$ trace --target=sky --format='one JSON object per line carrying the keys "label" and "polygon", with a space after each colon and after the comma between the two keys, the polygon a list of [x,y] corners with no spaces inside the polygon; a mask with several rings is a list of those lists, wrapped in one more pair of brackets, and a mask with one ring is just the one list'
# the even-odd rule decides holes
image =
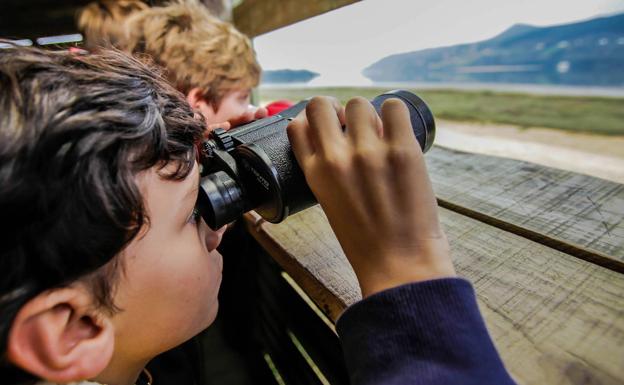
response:
{"label": "sky", "polygon": [[380,59],[391,54],[478,41],[490,38],[519,23],[541,26],[562,24],[592,18],[596,16],[624,12],[624,0],[364,0],[255,38],[254,44],[262,69],[305,69],[321,73],[320,77],[313,80],[310,85],[360,85],[369,82],[361,74],[361,70]]}

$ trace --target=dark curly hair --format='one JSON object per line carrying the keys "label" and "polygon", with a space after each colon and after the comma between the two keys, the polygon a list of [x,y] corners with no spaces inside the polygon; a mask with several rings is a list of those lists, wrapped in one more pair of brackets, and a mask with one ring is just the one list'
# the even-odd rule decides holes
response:
{"label": "dark curly hair", "polygon": [[[26,302],[47,289],[63,286],[87,277],[99,306],[111,312],[116,311],[112,298],[116,274],[120,269],[116,256],[132,240],[147,221],[143,200],[135,181],[137,172],[156,166],[164,179],[182,179],[191,171],[196,154],[196,145],[202,138],[204,122],[194,114],[182,95],[167,83],[154,68],[117,51],[106,51],[96,55],[80,55],[63,52],[50,52],[34,48],[13,47],[0,50],[0,210],[4,224],[0,239],[0,378],[11,383],[21,383],[33,379],[8,363],[6,357],[8,333],[16,313]],[[173,172],[165,173],[164,165],[177,164]]]}

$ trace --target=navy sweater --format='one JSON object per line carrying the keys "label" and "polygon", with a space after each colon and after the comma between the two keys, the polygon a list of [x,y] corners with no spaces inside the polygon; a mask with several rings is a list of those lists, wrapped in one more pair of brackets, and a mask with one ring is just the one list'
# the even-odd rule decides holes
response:
{"label": "navy sweater", "polygon": [[504,366],[492,342],[478,308],[474,291],[468,281],[458,278],[446,278],[405,285],[375,294],[349,307],[337,321],[337,329],[342,343],[347,367],[352,385],[427,384],[454,384],[505,385],[514,383]]}

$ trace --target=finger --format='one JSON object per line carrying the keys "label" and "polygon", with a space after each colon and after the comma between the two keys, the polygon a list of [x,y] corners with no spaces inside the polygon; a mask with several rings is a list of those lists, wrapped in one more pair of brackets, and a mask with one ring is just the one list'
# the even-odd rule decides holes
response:
{"label": "finger", "polygon": [[230,126],[233,127],[237,127],[241,125],[245,124],[253,120],[254,120],[254,111],[250,110],[248,110],[243,113],[233,118],[229,119]]}
{"label": "finger", "polygon": [[348,136],[356,146],[368,146],[377,142],[379,138],[378,129],[377,114],[373,107],[367,99],[357,97],[349,100],[345,109],[347,138]]}
{"label": "finger", "polygon": [[204,132],[204,138],[208,138],[210,134],[213,130],[217,128],[221,128],[227,131],[231,128],[231,126],[229,122],[221,122],[223,123],[218,123],[208,124],[206,129]]}
{"label": "finger", "polygon": [[207,129],[211,131],[217,128],[222,128],[225,130],[227,130],[231,128],[231,126],[230,122],[226,121],[225,122],[215,123],[208,124]]}
{"label": "finger", "polygon": [[345,108],[337,99],[333,98],[332,97],[331,101],[334,108],[337,114],[338,119],[340,123],[341,128],[346,126],[346,115]]}
{"label": "finger", "polygon": [[264,107],[258,107],[256,111],[255,112],[255,119],[262,119],[268,116],[268,109]]}
{"label": "finger", "polygon": [[339,152],[344,145],[345,141],[345,137],[342,131],[341,113],[344,122],[344,112],[337,100],[326,97],[314,97],[308,103],[305,110],[307,119],[309,123],[309,134],[315,145],[315,150],[326,154],[328,153]]}
{"label": "finger", "polygon": [[294,154],[299,164],[305,173],[305,165],[307,164],[307,160],[314,154],[315,150],[313,142],[310,137],[309,131],[310,131],[309,125],[304,111],[298,113],[300,114],[287,125],[287,134]]}
{"label": "finger", "polygon": [[396,146],[403,147],[401,146],[417,147],[420,149],[413,131],[410,118],[409,111],[403,102],[398,99],[394,98],[384,101],[381,108],[384,131],[384,139],[389,143]]}
{"label": "finger", "polygon": [[382,138],[384,137],[384,133],[382,121],[378,113],[375,114],[376,118],[376,130],[379,137]]}

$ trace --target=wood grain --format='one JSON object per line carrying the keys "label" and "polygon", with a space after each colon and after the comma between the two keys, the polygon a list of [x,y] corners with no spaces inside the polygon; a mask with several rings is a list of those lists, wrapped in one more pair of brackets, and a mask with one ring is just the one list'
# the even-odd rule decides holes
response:
{"label": "wood grain", "polygon": [[318,0],[308,1],[286,0],[246,0],[233,9],[233,15],[234,23],[238,29],[250,37],[254,37],[271,31],[312,17],[355,2],[359,0]]}
{"label": "wood grain", "polygon": [[467,153],[436,147],[425,156],[436,195],[441,206],[518,234],[554,248],[617,271],[624,272],[624,185],[588,176],[509,159]]}
{"label": "wood grain", "polygon": [[[459,274],[471,280],[476,288],[480,306],[494,340],[508,368],[520,384],[621,384],[624,380],[624,277],[620,274],[445,209],[440,209],[441,220],[452,246],[455,264]],[[246,218],[250,232],[259,241],[329,317],[335,321],[343,309],[360,298],[359,288],[355,276],[330,228],[320,207],[316,206],[291,217],[279,225],[269,224],[248,213]]]}

